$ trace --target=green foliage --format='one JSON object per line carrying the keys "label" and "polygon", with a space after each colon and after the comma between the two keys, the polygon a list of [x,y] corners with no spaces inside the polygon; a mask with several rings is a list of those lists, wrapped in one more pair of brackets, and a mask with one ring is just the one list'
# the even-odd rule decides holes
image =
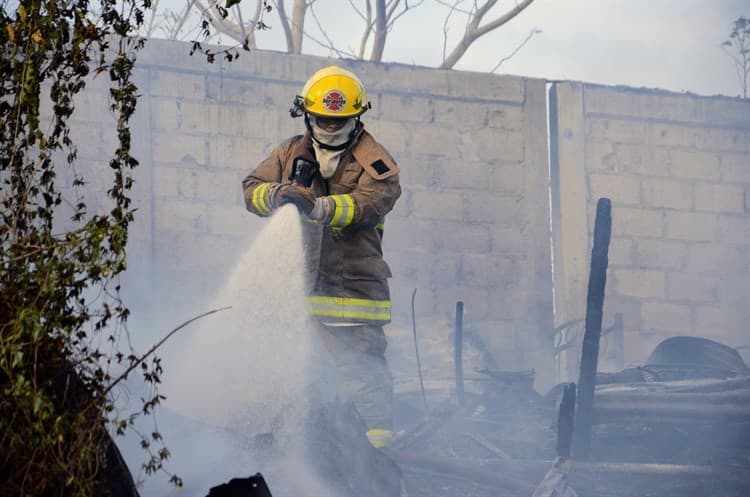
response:
{"label": "green foliage", "polygon": [[743,99],[748,97],[748,78],[750,74],[750,18],[746,18],[741,16],[732,23],[732,30],[727,40],[723,42],[721,46],[724,50],[733,60],[742,92]]}
{"label": "green foliage", "polygon": [[[119,434],[133,423],[133,416],[119,419],[111,395],[112,387],[125,376],[116,372],[141,368],[145,381],[156,387],[162,370],[157,357],[147,363],[133,352],[121,353],[117,348],[129,311],[119,297],[118,277],[126,268],[126,246],[134,212],[129,195],[133,183],[131,172],[139,163],[130,153],[131,137],[129,123],[137,103],[137,88],[132,80],[135,55],[144,42],[134,35],[151,0],[114,0],[58,2],[54,0],[24,0],[13,4],[0,0],[0,137],[0,395],[0,486],[4,495],[43,495],[92,496],[107,493],[103,480],[106,453],[110,445],[107,423],[113,423]],[[75,172],[77,153],[68,122],[75,112],[74,98],[96,74],[109,76],[111,110],[116,116],[117,147],[107,165],[111,173],[107,213],[92,213],[80,192],[87,180]],[[169,452],[163,447],[146,464],[147,472],[159,469]],[[162,398],[155,390],[152,398],[144,399],[142,413],[147,414]],[[70,219],[60,219],[61,207],[72,208]],[[162,437],[155,433],[143,439],[157,441]]]}

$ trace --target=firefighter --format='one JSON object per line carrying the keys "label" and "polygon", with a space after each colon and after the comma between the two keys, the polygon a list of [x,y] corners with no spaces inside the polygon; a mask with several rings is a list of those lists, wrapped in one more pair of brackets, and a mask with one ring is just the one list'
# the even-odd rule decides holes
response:
{"label": "firefighter", "polygon": [[292,137],[277,148],[242,181],[246,208],[256,215],[269,216],[280,206],[289,203],[294,204],[306,220],[303,224],[309,281],[309,303],[314,322],[323,342],[335,361],[342,388],[353,402],[365,423],[369,441],[377,448],[389,447],[392,436],[392,410],[393,380],[385,358],[387,343],[383,328],[391,319],[391,304],[387,279],[392,275],[381,253],[385,216],[393,207],[401,192],[397,165],[388,152],[365,130],[360,118],[370,107],[365,87],[353,73],[336,66],[330,66],[316,72],[306,83],[290,109],[291,117],[304,117],[306,134]]}

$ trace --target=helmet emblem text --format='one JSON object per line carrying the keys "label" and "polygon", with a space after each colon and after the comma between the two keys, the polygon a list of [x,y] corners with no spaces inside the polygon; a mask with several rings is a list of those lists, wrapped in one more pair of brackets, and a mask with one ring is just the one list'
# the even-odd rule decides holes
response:
{"label": "helmet emblem text", "polygon": [[336,113],[341,112],[344,108],[346,104],[346,98],[343,92],[336,89],[332,89],[327,92],[324,96],[322,100],[323,105],[329,112]]}

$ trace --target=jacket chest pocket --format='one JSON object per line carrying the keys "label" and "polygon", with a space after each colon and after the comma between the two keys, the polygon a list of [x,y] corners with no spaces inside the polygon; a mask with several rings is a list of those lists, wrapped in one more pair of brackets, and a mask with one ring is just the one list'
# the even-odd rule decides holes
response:
{"label": "jacket chest pocket", "polygon": [[329,194],[340,194],[351,193],[356,187],[363,170],[357,163],[346,165],[341,172],[333,177],[329,182]]}

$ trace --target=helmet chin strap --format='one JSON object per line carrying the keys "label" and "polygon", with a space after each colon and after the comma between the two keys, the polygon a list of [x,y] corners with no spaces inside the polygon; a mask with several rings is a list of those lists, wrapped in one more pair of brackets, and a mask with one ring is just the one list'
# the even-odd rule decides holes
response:
{"label": "helmet chin strap", "polygon": [[354,138],[359,127],[360,121],[360,116],[355,116],[356,123],[345,142],[339,145],[331,145],[321,141],[315,134],[310,119],[309,114],[305,112],[304,117],[306,127],[314,141],[317,143],[320,148],[333,151],[338,151],[346,149],[350,144]]}

